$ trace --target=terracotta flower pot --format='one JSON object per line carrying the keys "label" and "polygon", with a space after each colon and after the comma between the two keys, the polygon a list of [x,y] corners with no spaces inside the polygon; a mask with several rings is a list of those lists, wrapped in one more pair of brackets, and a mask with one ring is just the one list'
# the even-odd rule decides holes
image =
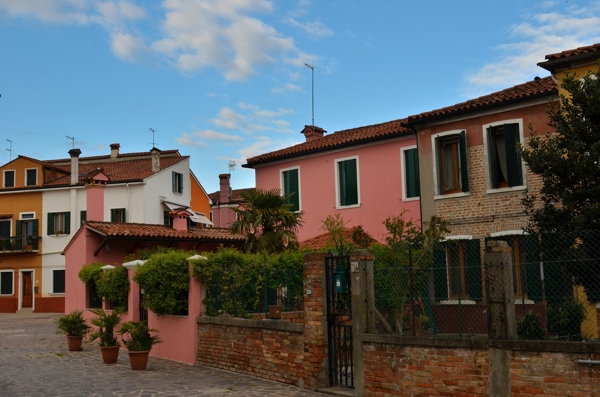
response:
{"label": "terracotta flower pot", "polygon": [[120,347],[118,346],[110,346],[108,347],[100,347],[102,355],[103,362],[106,364],[115,364],[117,361]]}
{"label": "terracotta flower pot", "polygon": [[130,363],[132,370],[145,370],[147,366],[148,358],[150,351],[129,351]]}
{"label": "terracotta flower pot", "polygon": [[81,336],[67,336],[68,342],[68,350],[71,351],[77,351],[81,350],[81,348],[83,337]]}

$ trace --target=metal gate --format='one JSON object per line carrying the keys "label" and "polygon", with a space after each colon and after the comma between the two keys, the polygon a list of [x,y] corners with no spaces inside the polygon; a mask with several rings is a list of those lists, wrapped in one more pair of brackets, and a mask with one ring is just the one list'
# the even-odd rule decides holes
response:
{"label": "metal gate", "polygon": [[352,300],[350,284],[350,261],[348,256],[327,256],[326,262],[327,306],[328,340],[329,364],[329,377],[330,385],[354,388],[353,338],[352,327]]}
{"label": "metal gate", "polygon": [[140,318],[139,321],[147,321],[148,319],[148,309],[144,308],[144,292],[140,287],[139,302],[139,314]]}

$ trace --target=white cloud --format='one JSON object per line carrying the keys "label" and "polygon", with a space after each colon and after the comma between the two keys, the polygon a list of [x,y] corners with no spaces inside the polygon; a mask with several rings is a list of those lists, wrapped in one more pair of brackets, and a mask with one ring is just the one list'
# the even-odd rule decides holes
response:
{"label": "white cloud", "polygon": [[202,130],[200,131],[196,131],[192,134],[196,137],[207,140],[230,141],[228,142],[237,141],[243,141],[243,138],[235,135],[230,135],[210,130]]}
{"label": "white cloud", "polygon": [[291,132],[288,122],[279,118],[294,112],[289,109],[281,109],[274,110],[262,109],[256,105],[240,102],[238,106],[242,112],[238,112],[228,107],[222,107],[216,118],[209,120],[218,127],[230,130],[242,131],[248,133],[272,131],[283,132]]}
{"label": "white cloud", "polygon": [[0,13],[6,13],[11,18],[24,17],[34,18],[47,23],[70,24],[70,23],[83,24],[89,23],[89,19],[88,15],[89,9],[89,2],[86,0],[31,0],[27,1],[19,0],[0,0]]}
{"label": "white cloud", "polygon": [[[473,97],[499,89],[505,88],[531,80],[534,76],[546,73],[536,64],[545,60],[545,55],[592,44],[600,41],[600,17],[598,17],[598,5],[594,8],[585,8],[573,7],[563,14],[554,12],[539,13],[530,17],[525,21],[510,28],[510,33],[517,41],[498,46],[494,49],[501,54],[498,60],[488,63],[472,74],[467,76],[466,80],[469,85],[464,93],[469,97]],[[551,3],[545,2],[543,7],[550,7]]]}
{"label": "white cloud", "polygon": [[311,36],[315,38],[320,38],[324,37],[333,36],[334,32],[320,21],[301,23],[293,18],[290,18],[286,21],[291,25],[302,29]]}
{"label": "white cloud", "polygon": [[135,37],[129,34],[121,33],[117,33],[112,36],[111,50],[114,55],[121,59],[129,61],[134,61],[142,59],[144,55],[148,54],[149,50],[141,38]]}
{"label": "white cloud", "polygon": [[202,149],[208,147],[208,144],[201,142],[197,140],[191,135],[187,133],[183,133],[181,136],[176,138],[176,141],[181,145],[186,146],[190,146]]}
{"label": "white cloud", "polygon": [[122,0],[116,2],[112,1],[100,2],[95,3],[95,8],[99,14],[92,19],[99,24],[110,29],[120,26],[124,21],[146,18],[146,13],[144,9],[132,3]]}

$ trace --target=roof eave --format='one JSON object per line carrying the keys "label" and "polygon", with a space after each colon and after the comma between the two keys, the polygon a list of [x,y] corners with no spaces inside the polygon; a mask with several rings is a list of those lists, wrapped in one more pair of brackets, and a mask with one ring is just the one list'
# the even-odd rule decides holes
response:
{"label": "roof eave", "polygon": [[560,70],[569,69],[574,64],[579,63],[583,63],[587,61],[592,60],[597,61],[600,57],[600,52],[596,51],[591,53],[562,58],[544,61],[537,64],[537,66],[545,69],[554,74],[556,70]]}

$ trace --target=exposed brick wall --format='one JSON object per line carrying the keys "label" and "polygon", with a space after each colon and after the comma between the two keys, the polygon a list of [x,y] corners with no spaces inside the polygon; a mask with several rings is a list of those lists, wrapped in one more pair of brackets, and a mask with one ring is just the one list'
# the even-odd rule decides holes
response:
{"label": "exposed brick wall", "polygon": [[[294,311],[290,312],[281,312],[281,320],[288,322],[302,324],[304,321],[304,312],[298,311]],[[266,318],[265,313],[255,313],[251,315],[251,319],[260,320],[265,320]]]}

